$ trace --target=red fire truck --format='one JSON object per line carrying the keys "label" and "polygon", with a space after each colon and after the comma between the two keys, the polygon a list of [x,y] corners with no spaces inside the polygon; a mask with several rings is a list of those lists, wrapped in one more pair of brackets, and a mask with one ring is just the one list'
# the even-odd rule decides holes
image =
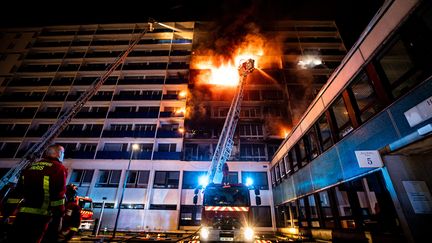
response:
{"label": "red fire truck", "polygon": [[94,224],[95,220],[93,218],[93,206],[92,199],[88,197],[84,197],[78,196],[76,198],[76,202],[81,208],[81,222],[80,229],[88,230],[91,229]]}
{"label": "red fire truck", "polygon": [[[207,242],[233,241],[244,242],[250,242],[254,241],[254,232],[251,221],[250,207],[251,205],[249,194],[249,187],[243,184],[208,184],[203,191],[203,203],[200,236],[200,242]],[[260,199],[258,199],[256,204],[260,204]]]}

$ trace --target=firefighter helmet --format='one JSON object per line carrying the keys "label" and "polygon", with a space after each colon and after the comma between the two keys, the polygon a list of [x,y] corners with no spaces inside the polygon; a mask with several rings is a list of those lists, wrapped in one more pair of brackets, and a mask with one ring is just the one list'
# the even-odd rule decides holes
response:
{"label": "firefighter helmet", "polygon": [[70,201],[74,200],[77,195],[77,193],[78,187],[76,185],[72,184],[68,184],[66,187],[66,198]]}

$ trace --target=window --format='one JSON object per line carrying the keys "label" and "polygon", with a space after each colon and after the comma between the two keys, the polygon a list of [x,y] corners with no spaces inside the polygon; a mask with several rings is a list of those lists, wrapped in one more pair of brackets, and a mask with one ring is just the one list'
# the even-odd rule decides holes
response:
{"label": "window", "polygon": [[379,101],[375,92],[372,84],[365,72],[362,72],[357,76],[355,81],[351,85],[350,89],[355,100],[359,114],[359,116],[362,122],[366,121],[383,108],[383,106],[380,101]]}
{"label": "window", "polygon": [[279,161],[279,165],[281,176],[281,178],[285,178],[286,174],[286,172],[285,163],[283,159]]}
{"label": "window", "polygon": [[348,194],[346,190],[346,186],[342,185],[337,186],[335,189],[336,201],[339,214],[339,215],[341,219],[341,227],[344,228],[354,228],[356,227],[355,222],[352,218],[352,210],[351,205],[348,198]]}
{"label": "window", "polygon": [[253,181],[253,186],[255,186],[255,188],[262,190],[267,190],[269,189],[268,182],[267,173],[265,172],[249,172],[245,171],[243,172],[242,173],[242,183],[245,183],[247,178],[251,178]]}
{"label": "window", "polygon": [[177,209],[177,205],[173,204],[175,205],[167,204],[151,204],[149,208],[151,210],[175,210]]}
{"label": "window", "polygon": [[231,184],[238,184],[238,172],[229,172],[228,179],[228,183]]}
{"label": "window", "polygon": [[316,158],[320,153],[319,145],[318,143],[317,134],[315,130],[315,127],[313,127],[306,133],[305,138],[305,140],[307,144],[308,148],[307,151],[309,152],[310,160],[312,160]]}
{"label": "window", "polygon": [[328,122],[326,114],[324,114],[324,115],[320,117],[317,124],[319,131],[320,142],[322,147],[323,152],[324,151],[331,147],[333,144],[332,134],[330,128],[330,126]]}
{"label": "window", "polygon": [[126,204],[122,203],[121,206],[122,209],[144,209],[144,204]]}
{"label": "window", "polygon": [[350,120],[348,112],[343,99],[344,98],[340,97],[333,104],[331,108],[332,109],[338,131],[338,134],[339,138],[343,138],[345,136],[353,130],[353,127]]}
{"label": "window", "polygon": [[298,208],[297,206],[297,202],[295,201],[293,201],[288,203],[288,208],[290,211],[290,224],[287,226],[294,227],[298,227],[299,225],[299,220],[298,222],[299,216]]}
{"label": "window", "polygon": [[180,220],[179,225],[182,226],[199,226],[201,221],[201,216],[202,206],[194,205],[181,205],[180,212]]}
{"label": "window", "polygon": [[261,116],[261,111],[260,107],[242,107],[240,114],[240,117],[243,118],[260,118]]}
{"label": "window", "polygon": [[333,216],[332,207],[328,191],[322,191],[318,193],[318,194],[321,210],[322,217],[324,222],[324,227],[327,228],[334,228],[335,226],[335,224]]}
{"label": "window", "polygon": [[240,155],[243,161],[244,160],[265,160],[266,158],[265,149],[265,145],[263,144],[241,144],[240,147]]}
{"label": "window", "polygon": [[172,143],[174,144],[159,144],[158,147],[158,152],[176,152],[176,144]]}
{"label": "window", "polygon": [[279,165],[280,164],[276,164],[274,168],[275,176],[277,184],[278,183],[280,183],[280,179],[281,179]]}
{"label": "window", "polygon": [[78,186],[86,186],[90,185],[92,178],[93,178],[94,170],[75,170],[75,168],[72,172],[69,182],[70,183],[72,183]]}
{"label": "window", "polygon": [[251,216],[253,224],[256,227],[272,227],[271,213],[270,206],[255,206],[251,207]]}
{"label": "window", "polygon": [[268,158],[268,160],[272,160],[271,159],[279,147],[279,144],[267,144]]}
{"label": "window", "polygon": [[125,143],[106,143],[104,146],[103,151],[127,151],[127,145],[129,144]]}
{"label": "window", "polygon": [[275,167],[272,167],[270,171],[271,175],[271,180],[273,185],[277,184],[276,183],[275,172]]}
{"label": "window", "polygon": [[183,175],[182,189],[195,189],[199,184],[199,179],[200,177],[205,175],[207,173],[204,171],[185,171],[184,170]]}
{"label": "window", "polygon": [[178,188],[179,180],[179,174],[181,174],[177,171],[156,171],[155,174],[154,183],[153,188],[159,188],[176,189]]}
{"label": "window", "polygon": [[291,174],[292,174],[293,170],[292,169],[292,165],[290,161],[290,155],[288,152],[284,157],[285,168],[286,174],[287,176]]}
{"label": "window", "polygon": [[[398,40],[378,61],[379,64],[382,69],[385,76],[392,90],[392,94],[394,98],[401,96],[419,81],[419,77],[418,77],[421,73],[416,70],[417,68],[402,40]],[[414,43],[408,43],[413,46],[414,46]]]}
{"label": "window", "polygon": [[255,137],[259,138],[263,136],[262,124],[240,124],[238,128],[240,136],[243,137]]}
{"label": "window", "polygon": [[149,171],[130,171],[128,172],[127,185],[125,185],[129,188],[147,188],[149,179]]}
{"label": "window", "polygon": [[121,170],[100,170],[99,173],[99,177],[97,182],[96,187],[118,187],[120,179],[121,174]]}
{"label": "window", "polygon": [[306,205],[305,198],[301,198],[298,200],[299,210],[298,208],[299,214],[299,219],[301,228],[302,227],[309,227],[309,223],[307,219],[307,215],[306,211],[307,211]]}
{"label": "window", "polygon": [[305,145],[304,140],[305,139],[300,139],[297,144],[298,152],[300,167],[304,167],[309,161]]}
{"label": "window", "polygon": [[289,153],[289,156],[291,160],[292,168],[292,173],[293,173],[299,170],[299,164],[297,156],[296,147],[293,147]]}
{"label": "window", "polygon": [[309,207],[309,213],[311,221],[311,226],[314,227],[320,227],[319,218],[318,209],[317,205],[315,201],[315,196],[314,194],[307,196]]}

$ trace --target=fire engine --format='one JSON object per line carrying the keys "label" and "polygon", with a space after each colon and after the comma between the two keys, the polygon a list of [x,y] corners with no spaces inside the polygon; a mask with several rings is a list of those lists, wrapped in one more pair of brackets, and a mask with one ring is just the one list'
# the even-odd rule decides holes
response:
{"label": "fire engine", "polygon": [[[254,230],[251,221],[251,205],[249,191],[252,185],[251,179],[246,180],[245,184],[228,184],[229,169],[226,162],[230,155],[234,144],[233,139],[234,134],[240,115],[240,111],[246,77],[254,70],[254,59],[248,59],[239,66],[238,70],[241,78],[227,116],[207,174],[199,179],[200,186],[194,190],[193,204],[197,205],[199,189],[203,189],[203,200],[201,225],[200,234],[200,241],[203,242],[211,241],[215,242],[228,241],[251,242],[255,240]],[[256,205],[261,205],[261,200],[258,189],[255,190],[256,200]]]}
{"label": "fire engine", "polygon": [[87,230],[91,229],[94,224],[95,220],[93,218],[93,203],[91,198],[87,197],[84,197],[78,196],[77,195],[75,203],[81,207],[81,213],[80,211],[81,219],[81,224],[79,228]]}

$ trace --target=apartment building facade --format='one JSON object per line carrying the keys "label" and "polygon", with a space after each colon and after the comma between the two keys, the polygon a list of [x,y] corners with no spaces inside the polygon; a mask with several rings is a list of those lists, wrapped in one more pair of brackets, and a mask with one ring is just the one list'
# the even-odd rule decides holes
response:
{"label": "apartment building facade", "polygon": [[[204,118],[217,129],[206,130],[187,116],[188,107],[193,101],[189,99],[195,88],[190,63],[196,43],[197,22],[168,22],[163,26],[157,26],[153,32],[146,33],[121,67],[116,70],[55,141],[66,148],[65,164],[69,171],[68,182],[79,186],[79,194],[93,198],[95,209],[95,217],[99,217],[102,201],[106,206],[101,227],[113,228],[117,211],[121,208],[118,229],[123,230],[170,230],[194,228],[200,223],[200,208],[193,205],[193,190],[197,185],[197,177],[208,170],[209,162],[223,122],[225,111],[229,105],[229,98],[204,101],[209,109]],[[20,158],[74,102],[105,70],[148,24],[142,23],[132,24],[77,25],[33,28],[3,29],[0,42],[0,166],[4,173],[18,162]],[[251,215],[258,220],[255,226],[263,230],[275,228],[275,221],[269,172],[269,162],[283,138],[277,129],[269,129],[273,123],[266,123],[269,117],[291,123],[292,107],[297,107],[295,98],[290,95],[291,86],[310,89],[302,83],[306,79],[318,87],[334,68],[331,63],[342,60],[345,49],[333,22],[294,21],[280,23],[264,30],[268,32],[277,32],[282,38],[283,53],[278,57],[283,66],[271,70],[265,70],[277,83],[258,77],[252,77],[253,82],[247,88],[236,138],[237,143],[233,155],[228,162],[230,167],[230,179],[233,183],[244,181],[246,177],[253,177],[261,191],[262,205],[257,207],[252,196]],[[298,59],[307,47],[320,55],[322,63],[307,70],[297,66]],[[127,182],[123,202],[119,205],[120,198],[127,172]],[[132,144],[139,144],[139,150],[132,150]],[[126,171],[130,160],[130,170]]]}

